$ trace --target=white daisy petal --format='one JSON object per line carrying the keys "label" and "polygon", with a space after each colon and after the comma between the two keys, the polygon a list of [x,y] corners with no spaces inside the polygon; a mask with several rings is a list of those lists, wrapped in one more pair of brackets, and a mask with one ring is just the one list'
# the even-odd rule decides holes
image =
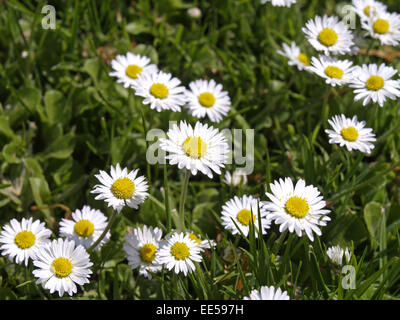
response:
{"label": "white daisy petal", "polygon": [[295,232],[299,237],[303,236],[303,231],[313,242],[313,231],[319,236],[321,233],[318,227],[326,224],[323,221],[324,216],[330,212],[329,210],[321,210],[326,204],[319,195],[319,191],[314,186],[305,186],[305,181],[301,179],[296,183],[294,188],[291,178],[285,178],[285,180],[276,181],[270,184],[272,194],[267,192],[266,195],[271,201],[262,202],[261,205],[267,212],[267,218],[275,222],[279,227],[279,231],[282,232],[287,229],[292,233]]}
{"label": "white daisy petal", "polygon": [[42,285],[45,289],[50,290],[50,293],[57,291],[60,297],[66,292],[71,296],[78,291],[77,290],[75,282],[79,284],[87,283],[89,276],[92,272],[89,268],[93,265],[89,259],[89,255],[82,246],[75,247],[75,241],[65,240],[60,239],[49,242],[39,248],[36,256],[33,260],[34,266],[37,268],[33,270],[33,275],[37,278],[37,283]]}
{"label": "white daisy petal", "polygon": [[344,55],[345,54],[350,53],[354,44],[353,40],[353,36],[347,25],[343,21],[339,21],[338,17],[334,16],[329,17],[325,14],[323,17],[317,16],[313,19],[310,19],[302,29],[311,45],[318,51],[322,51],[325,55],[336,54]]}
{"label": "white daisy petal", "polygon": [[138,169],[128,172],[127,168],[121,169],[119,164],[114,168],[112,165],[110,171],[111,177],[107,175],[104,171],[100,171],[102,180],[99,179],[99,175],[95,176],[101,181],[108,181],[106,184],[99,185],[95,185],[93,189],[89,193],[99,194],[94,198],[97,200],[105,200],[108,206],[112,206],[119,213],[125,205],[137,209],[140,204],[148,197],[148,185],[146,179],[142,176],[136,177]]}
{"label": "white daisy petal", "polygon": [[[60,222],[60,236],[66,237],[70,240],[73,240],[78,245],[82,245],[86,250],[100,237],[107,225],[107,217],[99,210],[93,209],[88,206],[84,206],[81,210],[72,211],[72,220],[63,218]],[[103,244],[109,240],[111,235],[109,231],[96,247],[95,250],[99,250]]]}
{"label": "white daisy petal", "polygon": [[159,256],[159,261],[169,270],[174,269],[174,272],[178,274],[178,273],[183,272],[186,277],[186,273],[192,273],[195,268],[193,261],[197,262],[201,262],[200,250],[201,252],[200,246],[194,241],[189,238],[189,234],[179,233],[175,233],[168,237],[165,241],[163,245],[161,246]]}
{"label": "white daisy petal", "polygon": [[376,141],[375,135],[370,128],[364,128],[365,122],[358,122],[356,116],[352,119],[344,117],[346,116],[342,114],[333,117],[329,122],[335,130],[333,131],[328,129],[324,131],[328,134],[330,139],[328,143],[335,143],[341,146],[346,146],[348,151],[357,150],[369,154],[374,147],[374,143],[370,143]]}
{"label": "white daisy petal", "polygon": [[132,269],[140,268],[138,273],[149,279],[152,279],[152,273],[158,273],[162,268],[159,257],[159,252],[160,246],[164,243],[161,239],[162,235],[162,229],[144,226],[143,227],[134,229],[132,233],[128,233],[125,237],[125,242],[123,246],[128,262]]}
{"label": "white daisy petal", "polygon": [[22,218],[21,223],[14,219],[11,220],[9,225],[5,225],[0,233],[0,250],[2,251],[2,255],[6,255],[11,259],[15,258],[15,262],[20,265],[23,261],[26,266],[29,259],[34,259],[38,250],[44,245],[50,241],[51,230],[45,228],[45,223],[38,220],[33,222],[33,218],[31,217],[28,219]]}

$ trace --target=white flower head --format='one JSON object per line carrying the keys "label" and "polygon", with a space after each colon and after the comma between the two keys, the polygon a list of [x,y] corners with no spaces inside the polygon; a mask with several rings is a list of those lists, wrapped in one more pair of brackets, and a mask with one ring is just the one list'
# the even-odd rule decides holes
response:
{"label": "white flower head", "polygon": [[194,128],[185,122],[180,122],[179,127],[176,123],[167,133],[168,139],[160,138],[160,148],[170,153],[166,157],[171,165],[177,164],[179,169],[185,168],[190,171],[194,176],[199,171],[211,178],[213,177],[212,171],[218,174],[222,174],[220,168],[223,168],[228,159],[229,147],[227,141],[223,134],[211,126],[197,122]]}
{"label": "white flower head", "polygon": [[256,289],[252,290],[249,297],[244,297],[243,300],[290,300],[290,298],[288,295],[287,291],[282,291],[280,288],[276,289],[275,287],[271,286],[270,287],[266,286],[262,286],[260,290],[256,290]]}
{"label": "white flower head", "polygon": [[351,254],[351,253],[347,247],[344,249],[337,245],[338,246],[333,246],[328,248],[327,253],[328,256],[331,261],[335,264],[339,266],[341,266],[343,261],[343,256],[345,256],[347,264],[348,263],[350,262]]}
{"label": "white flower head", "polygon": [[144,226],[141,228],[135,228],[132,233],[128,233],[125,237],[125,242],[123,246],[128,262],[132,269],[140,268],[138,273],[149,279],[152,279],[152,273],[157,273],[163,268],[159,260],[159,251],[162,244],[162,229]]}
{"label": "white flower head", "polygon": [[45,223],[38,220],[33,221],[32,216],[28,219],[23,218],[20,222],[15,219],[12,219],[9,224],[5,225],[0,233],[0,250],[2,250],[2,256],[7,255],[10,260],[15,259],[16,264],[20,264],[24,263],[26,267],[28,264],[28,260],[35,258],[36,253],[40,247],[50,241],[51,231],[45,227]]}
{"label": "white flower head", "polygon": [[307,55],[303,52],[300,49],[296,44],[295,42],[291,42],[290,46],[285,43],[282,44],[282,50],[278,50],[277,53],[287,58],[288,60],[288,64],[291,66],[296,66],[300,71],[305,70],[307,70],[307,67],[310,66],[310,61]]}
{"label": "white flower head", "polygon": [[351,52],[351,49],[354,44],[353,41],[353,37],[352,33],[344,22],[340,21],[338,17],[334,16],[329,17],[325,14],[323,17],[317,16],[313,19],[310,19],[302,29],[311,45],[318,51],[322,51],[325,55],[336,54],[344,55]]}
{"label": "white flower head", "polygon": [[74,241],[60,238],[58,240],[54,240],[41,247],[38,251],[33,263],[36,268],[32,273],[38,279],[35,283],[40,284],[46,289],[50,290],[50,293],[57,291],[60,297],[66,292],[71,296],[78,291],[76,284],[81,285],[89,282],[88,278],[92,272],[89,268],[93,265],[89,259],[89,255],[81,245],[76,246]]}
{"label": "white flower head", "polygon": [[245,237],[249,234],[251,221],[253,221],[255,230],[255,236],[258,237],[259,224],[258,213],[258,209],[261,220],[261,233],[266,235],[266,231],[270,226],[270,220],[268,219],[267,212],[263,207],[258,205],[258,200],[252,196],[245,195],[240,198],[236,196],[232,199],[228,201],[223,205],[221,214],[222,224],[226,230],[230,230],[234,234],[240,234],[240,230]]}
{"label": "white flower head", "polygon": [[197,19],[201,18],[202,13],[200,9],[197,7],[192,7],[187,10],[187,14],[190,15],[188,16],[194,19]]}
{"label": "white flower head", "polygon": [[400,95],[400,80],[392,80],[392,77],[397,74],[397,70],[390,66],[387,66],[383,63],[379,65],[373,64],[358,66],[354,67],[352,72],[353,74],[352,79],[349,85],[350,87],[355,88],[354,93],[356,94],[354,98],[356,101],[363,100],[363,104],[364,106],[371,102],[378,103],[380,107],[383,107],[387,97],[395,101]]}
{"label": "white flower head", "polygon": [[99,174],[94,176],[99,180],[101,184],[95,185],[93,190],[89,191],[92,193],[99,194],[94,198],[97,200],[105,200],[110,208],[111,205],[119,213],[125,205],[135,209],[137,209],[140,204],[144,202],[148,195],[148,185],[144,176],[138,176],[138,169],[128,172],[127,168],[122,169],[118,163],[115,168],[111,165],[111,176],[101,170]]}
{"label": "white flower head", "polygon": [[188,234],[180,233],[174,233],[169,237],[165,240],[165,244],[161,247],[159,255],[161,263],[169,270],[173,269],[176,274],[183,272],[185,276],[189,273],[192,273],[195,269],[194,262],[201,262],[202,259],[200,253],[201,249],[199,245],[194,241],[190,239]]}
{"label": "white flower head", "polygon": [[227,91],[223,91],[223,88],[221,84],[217,84],[213,79],[209,80],[197,80],[189,83],[190,90],[186,90],[187,107],[191,115],[200,118],[208,117],[213,122],[219,123],[229,112],[231,105],[231,101]]}
{"label": "white flower head", "polygon": [[200,247],[200,251],[204,251],[206,249],[211,249],[211,247],[214,248],[216,247],[216,242],[213,240],[206,239],[202,240],[200,236],[195,234],[194,232],[187,232],[187,234],[191,240],[195,242]]}
{"label": "white flower head", "polygon": [[261,3],[264,4],[267,2],[272,2],[270,3],[274,6],[284,7],[283,6],[289,7],[293,4],[296,3],[297,0],[261,0]]}
{"label": "white flower head", "polygon": [[368,35],[375,39],[378,39],[382,45],[387,45],[398,46],[400,39],[400,14],[396,13],[380,12],[379,15],[373,16],[372,18],[362,21],[362,28],[366,30]]}
{"label": "white flower head", "polygon": [[326,83],[334,87],[344,85],[348,83],[352,80],[352,61],[346,60],[340,60],[327,56],[319,56],[319,58],[313,57],[312,56],[311,65],[308,69],[309,71],[314,73],[325,79]]}
{"label": "white flower head", "polygon": [[355,12],[359,16],[362,21],[368,20],[383,13],[387,11],[387,6],[380,2],[375,0],[352,0],[352,4]]}
{"label": "white flower head", "polygon": [[158,72],[140,74],[137,80],[137,84],[135,87],[135,94],[144,98],[143,100],[143,104],[149,104],[151,109],[156,109],[159,113],[163,110],[171,110],[175,112],[180,112],[182,107],[186,102],[185,87],[181,86],[180,87],[181,81],[170,74],[160,71]]}
{"label": "white flower head", "polygon": [[241,184],[246,185],[247,183],[247,176],[246,171],[240,168],[238,168],[234,170],[232,174],[228,171],[226,171],[224,177],[223,182],[227,184],[228,185],[237,186]]}
{"label": "white flower head", "polygon": [[[72,240],[78,245],[82,245],[86,250],[100,237],[107,225],[107,218],[101,211],[85,205],[81,210],[78,209],[72,212],[72,220],[63,218],[60,222],[60,236],[66,237],[70,240]],[[109,230],[106,235],[95,248],[95,250],[99,250],[103,244],[109,240],[111,235]]]}
{"label": "white flower head", "polygon": [[271,201],[263,202],[264,207],[268,212],[268,217],[280,226],[278,231],[282,232],[287,229],[292,233],[295,232],[300,238],[304,230],[310,241],[314,240],[313,231],[319,236],[322,234],[319,226],[325,226],[327,222],[331,220],[327,215],[331,210],[324,209],[326,204],[317,188],[312,185],[306,186],[305,181],[301,179],[294,185],[291,179],[288,177],[270,184],[271,193],[266,192],[266,194]]}
{"label": "white flower head", "polygon": [[137,81],[139,75],[143,73],[150,73],[157,72],[158,69],[156,65],[150,63],[150,58],[129,52],[125,55],[117,55],[115,59],[111,61],[111,65],[113,70],[114,71],[109,73],[110,76],[117,77],[117,82],[123,84],[125,88],[131,87],[135,88]]}
{"label": "white flower head", "polygon": [[352,118],[347,118],[342,114],[340,115],[335,115],[332,119],[328,120],[329,124],[332,126],[333,130],[326,129],[325,131],[329,136],[330,140],[329,141],[330,144],[336,143],[340,145],[340,147],[345,146],[349,151],[356,150],[369,154],[374,147],[374,143],[370,143],[376,141],[375,134],[373,133],[371,128],[364,128],[365,124],[365,121],[357,122],[357,115]]}

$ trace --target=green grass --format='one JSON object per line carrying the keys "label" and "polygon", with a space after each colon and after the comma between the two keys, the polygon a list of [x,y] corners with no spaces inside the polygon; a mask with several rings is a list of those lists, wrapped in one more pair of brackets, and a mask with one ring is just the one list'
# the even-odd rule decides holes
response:
{"label": "green grass", "polygon": [[[276,52],[283,42],[295,41],[310,55],[316,54],[300,30],[307,20],[318,14],[336,15],[336,1],[300,0],[291,9],[274,7],[251,0],[185,1],[178,0],[152,1],[77,0],[56,1],[56,30],[46,30],[41,27],[43,1],[8,0],[0,5],[0,227],[14,218],[31,217],[41,219],[57,238],[59,221],[70,212],[85,205],[100,209],[110,217],[111,212],[102,201],[96,201],[90,191],[97,182],[94,175],[118,163],[130,169],[139,168],[149,181],[151,196],[136,210],[124,208],[111,227],[112,239],[100,251],[91,253],[93,275],[90,284],[81,287],[74,299],[240,299],[262,285],[273,285],[287,291],[291,299],[400,299],[400,270],[399,266],[400,184],[400,110],[398,101],[388,101],[383,108],[354,102],[354,94],[349,89],[332,89],[316,76],[289,66],[286,60]],[[122,246],[127,229],[145,224],[160,227],[165,234],[178,227],[178,214],[183,172],[175,166],[149,165],[146,161],[147,144],[144,133],[154,127],[167,131],[169,120],[196,122],[186,111],[157,113],[108,75],[112,58],[127,51],[146,55],[164,71],[170,72],[186,85],[196,79],[215,79],[229,92],[232,102],[231,112],[215,128],[255,129],[255,167],[247,185],[237,188],[226,186],[218,176],[211,180],[203,175],[191,176],[185,206],[186,227],[218,243],[216,249],[210,250],[191,276],[176,275],[165,270],[148,280],[129,268]],[[265,237],[233,236],[220,225],[221,206],[235,195],[258,195],[264,202],[267,185],[280,177],[301,178],[317,187],[328,203],[332,219],[313,242],[292,234],[281,234],[274,224]],[[324,130],[329,127],[327,119],[339,113],[365,120],[378,138],[371,156],[351,151],[329,144]],[[59,298],[35,284],[32,263],[27,267],[9,262],[6,257],[0,257],[0,299],[54,299]],[[337,244],[351,248],[353,255],[350,264],[356,268],[356,289],[342,289],[341,280],[344,276],[328,259],[325,249]],[[359,54],[352,58],[357,64],[385,62],[400,70],[400,58],[389,61],[374,55]],[[238,250],[231,262],[222,259],[228,244]],[[201,19],[190,18],[186,9],[198,6],[202,11]],[[385,1],[391,11],[400,11],[398,0]],[[375,41],[370,49],[384,49]]]}

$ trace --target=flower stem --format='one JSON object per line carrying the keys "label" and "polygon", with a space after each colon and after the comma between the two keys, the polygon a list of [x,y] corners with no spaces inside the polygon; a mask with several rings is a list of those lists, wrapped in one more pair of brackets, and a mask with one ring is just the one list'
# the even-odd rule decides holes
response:
{"label": "flower stem", "polygon": [[[148,133],[143,106],[142,102],[140,102],[138,107],[140,114],[143,128],[145,144],[146,144],[146,153],[149,147],[149,143],[147,140],[147,131]],[[151,168],[149,162],[146,161],[147,171],[147,176],[149,185],[151,185]],[[129,90],[128,101],[129,106],[131,103],[131,94],[132,90]],[[136,101],[134,101],[135,107],[136,105]]]}
{"label": "flower stem", "polygon": [[184,181],[182,187],[180,199],[179,210],[180,227],[180,231],[185,232],[185,228],[184,211],[184,205],[186,198],[189,180],[190,175],[190,171],[186,169],[185,170],[185,174]]}
{"label": "flower stem", "polygon": [[164,164],[163,172],[164,174],[164,191],[165,207],[165,211],[167,219],[167,232],[170,232],[171,230],[171,216],[169,204],[169,188],[168,181],[167,164]]}
{"label": "flower stem", "polygon": [[114,210],[111,217],[110,218],[106,227],[103,232],[99,237],[87,250],[88,253],[90,253],[102,240],[106,235],[108,231],[109,231],[116,216],[118,211]]}

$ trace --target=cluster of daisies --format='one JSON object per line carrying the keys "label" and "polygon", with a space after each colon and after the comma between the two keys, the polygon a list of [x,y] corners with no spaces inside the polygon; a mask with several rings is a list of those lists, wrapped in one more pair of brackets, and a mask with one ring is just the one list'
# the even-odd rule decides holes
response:
{"label": "cluster of daisies", "polygon": [[[288,64],[296,66],[300,71],[304,70],[317,75],[325,80],[327,84],[333,87],[346,85],[354,89],[354,101],[363,100],[363,107],[372,102],[382,107],[387,99],[396,100],[400,95],[400,79],[392,79],[397,73],[396,69],[383,63],[379,65],[374,63],[354,66],[351,60],[341,58],[337,56],[356,54],[359,49],[356,43],[356,37],[345,22],[340,21],[338,17],[324,15],[323,17],[319,16],[309,20],[302,29],[308,42],[320,55],[309,58],[293,41],[290,45],[284,43],[278,53],[289,59]],[[396,13],[389,13],[385,5],[375,0],[352,0],[353,12],[359,16],[361,23],[361,27],[365,30],[364,36],[372,38],[384,45],[398,46],[400,39],[400,15]],[[333,116],[328,122],[334,130],[325,130],[330,139],[328,143],[335,143],[341,146],[346,146],[349,151],[356,150],[369,154],[374,147],[375,135],[370,128],[365,128],[365,121],[357,121],[357,116],[349,118],[342,114]]]}
{"label": "cluster of daisies", "polygon": [[231,107],[231,101],[227,92],[223,90],[222,84],[218,84],[213,80],[196,80],[189,83],[189,90],[181,85],[181,81],[169,73],[164,72],[158,69],[156,65],[150,63],[150,58],[133,54],[128,52],[126,55],[117,55],[111,64],[114,71],[110,73],[110,76],[117,77],[117,82],[123,84],[125,88],[130,88],[134,89],[136,95],[143,98],[143,104],[148,105],[159,112],[166,110],[171,110],[179,113],[184,106],[193,117],[202,118],[208,117],[211,122],[220,122],[229,111]]}
{"label": "cluster of daisies", "polygon": [[[147,179],[139,174],[139,169],[130,171],[117,165],[111,167],[109,173],[101,170],[95,176],[99,182],[91,191],[96,200],[104,200],[108,207],[112,207],[114,215],[109,219],[99,210],[86,206],[71,213],[71,217],[60,221],[59,238],[51,240],[52,233],[43,222],[31,218],[20,221],[13,219],[0,232],[1,253],[19,264],[32,260],[34,267],[33,274],[43,287],[62,296],[66,292],[71,295],[77,292],[77,285],[88,283],[91,272],[90,252],[101,248],[110,238],[110,229],[114,218],[125,206],[136,209],[149,197]],[[323,77],[330,86],[339,86],[347,84],[356,89],[356,100],[364,99],[364,105],[372,101],[382,106],[387,98],[394,99],[400,96],[400,81],[391,79],[397,72],[393,67],[372,65],[353,66],[351,61],[338,59],[332,56],[353,53],[355,45],[351,31],[336,17],[317,17],[307,22],[303,30],[310,44],[324,55],[310,59],[293,43],[289,46],[285,44],[279,53],[289,58],[289,64]],[[322,228],[330,219],[326,203],[317,188],[300,179],[295,183],[287,177],[270,183],[266,202],[249,195],[231,198],[221,208],[222,225],[233,234],[240,234],[246,238],[253,227],[256,237],[267,234],[272,222],[279,226],[279,232],[289,231],[300,237],[306,235],[312,242],[315,234],[320,237]],[[218,123],[228,114],[231,107],[230,97],[221,85],[212,80],[196,80],[189,83],[188,89],[181,85],[181,81],[169,73],[161,71],[148,57],[129,53],[117,56],[111,63],[113,71],[109,75],[117,78],[117,82],[143,98],[142,103],[159,112],[166,110],[179,113],[183,107],[193,116],[200,119],[207,117],[212,122]],[[132,269],[139,269],[139,274],[149,279],[164,268],[186,275],[197,269],[197,263],[202,261],[201,253],[216,246],[215,241],[202,239],[193,232],[178,230],[163,237],[162,229],[145,226],[134,229],[126,234],[123,246],[128,262]],[[160,148],[168,153],[166,157],[169,163],[194,175],[200,172],[210,178],[215,174],[220,175],[227,162],[230,150],[227,138],[217,129],[199,121],[193,126],[183,121],[170,127],[166,138],[160,140]],[[354,9],[362,20],[362,25],[370,36],[386,44],[396,45],[400,39],[400,15],[388,13],[385,6],[374,0],[353,0]],[[358,122],[356,116],[350,119],[341,114],[328,121],[334,130],[326,130],[330,138],[329,142],[368,153],[374,148],[375,136],[370,128],[364,128],[365,122]],[[271,286],[252,291],[247,299],[289,299],[287,293]],[[327,255],[335,265],[341,265],[344,255],[348,263],[351,255],[350,251],[336,246],[328,249]],[[232,173],[226,172],[223,182],[235,186],[247,183],[246,173],[239,169]],[[291,6],[296,0],[271,0],[273,6]]]}

